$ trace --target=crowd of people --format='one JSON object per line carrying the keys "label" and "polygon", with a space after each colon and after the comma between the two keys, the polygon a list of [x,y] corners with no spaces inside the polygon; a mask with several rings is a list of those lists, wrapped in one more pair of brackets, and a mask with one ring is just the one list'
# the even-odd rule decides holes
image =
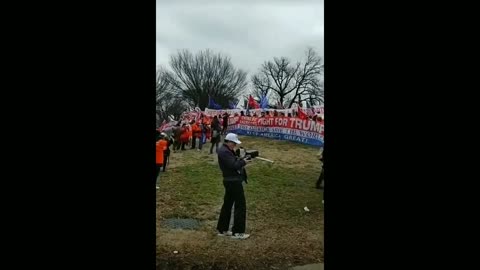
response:
{"label": "crowd of people", "polygon": [[[201,114],[199,118],[191,121],[186,120],[180,121],[170,129],[168,129],[169,135],[161,129],[156,130],[156,188],[159,189],[160,179],[160,173],[165,171],[169,162],[170,148],[173,144],[173,152],[180,151],[184,151],[188,148],[202,150],[202,147],[209,139],[211,144],[209,153],[213,155],[213,147],[218,155],[218,160],[223,179],[223,184],[225,188],[225,194],[223,203],[217,225],[218,236],[228,236],[234,239],[246,239],[250,237],[250,234],[246,234],[246,202],[243,187],[243,182],[247,182],[247,174],[244,167],[250,160],[240,151],[234,151],[241,142],[236,134],[230,133],[227,134],[229,115],[226,113],[222,115],[216,115],[211,118]],[[322,163],[322,168],[320,176],[315,185],[317,189],[324,189],[324,169],[323,162],[324,152],[322,147],[319,153],[319,158]],[[285,116],[276,114],[270,115],[269,112],[262,112],[260,117],[281,116]],[[313,121],[324,121],[320,116],[315,115],[310,117]],[[230,231],[230,221],[233,205],[234,216],[232,229]],[[222,140],[222,135],[225,135],[223,142],[219,149],[219,144]],[[242,110],[241,115],[245,114]]]}
{"label": "crowd of people", "polygon": [[[228,127],[228,121],[230,117],[242,115],[242,116],[265,117],[299,117],[296,112],[286,114],[282,112],[272,111],[267,111],[261,112],[259,116],[256,113],[250,114],[250,112],[241,111],[240,114],[236,113],[232,116],[227,113],[208,116],[204,114],[200,114],[198,118],[192,120],[185,117],[173,126],[165,129],[160,128],[156,130],[156,157],[157,169],[156,173],[157,189],[159,188],[159,176],[161,171],[165,172],[169,161],[170,152],[184,151],[188,149],[196,149],[201,152],[204,144],[210,141],[209,154],[217,153],[222,139],[222,135],[226,135]],[[319,114],[307,116],[312,120],[323,122],[322,118]],[[322,173],[316,185],[317,188],[323,188],[323,168]],[[322,161],[323,164],[323,156]]]}

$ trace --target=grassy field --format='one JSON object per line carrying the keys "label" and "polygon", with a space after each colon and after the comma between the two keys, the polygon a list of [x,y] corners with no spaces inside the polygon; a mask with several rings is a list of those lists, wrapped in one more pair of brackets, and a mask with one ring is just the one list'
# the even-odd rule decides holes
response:
{"label": "grassy field", "polygon": [[[320,163],[317,158],[318,148],[282,141],[252,137],[239,137],[245,148],[259,150],[262,157],[274,160],[274,164],[256,160],[247,166],[249,181],[245,186],[245,194],[247,202],[247,233],[252,234],[248,240],[236,240],[216,236],[216,225],[223,199],[224,191],[221,174],[215,155],[208,155],[209,143],[205,145],[203,151],[187,150],[171,154],[171,163],[166,173],[162,174],[160,188],[157,192],[157,269],[287,269],[292,266],[323,262],[323,217],[322,192],[314,188],[320,172]],[[199,230],[174,230],[161,227],[161,220],[174,217],[181,218],[192,218],[200,220],[202,225]],[[304,210],[305,206],[309,208],[309,213]]]}

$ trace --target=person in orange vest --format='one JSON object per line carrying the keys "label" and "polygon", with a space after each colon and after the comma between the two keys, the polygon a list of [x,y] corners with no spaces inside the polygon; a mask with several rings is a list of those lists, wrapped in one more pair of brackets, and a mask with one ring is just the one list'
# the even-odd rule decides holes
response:
{"label": "person in orange vest", "polygon": [[205,118],[204,127],[205,125],[206,133],[206,140],[210,140],[211,138],[211,125],[210,127],[211,122],[209,118],[207,118],[209,117]]}
{"label": "person in orange vest", "polygon": [[167,146],[167,141],[163,140],[161,135],[159,131],[156,131],[156,180],[156,188],[159,189],[159,184],[160,180],[159,175],[164,162],[164,151],[166,150]]}
{"label": "person in orange vest", "polygon": [[185,146],[188,142],[189,138],[189,134],[188,129],[186,124],[184,123],[181,130],[180,140],[181,144],[181,150],[186,150],[185,147]]}
{"label": "person in orange vest", "polygon": [[[192,145],[191,149],[195,149],[196,147],[196,141],[201,138],[201,130],[198,124],[194,121],[191,122],[192,138]],[[201,144],[201,140],[199,143],[199,148]]]}
{"label": "person in orange vest", "polygon": [[188,139],[187,144],[190,144],[191,140],[192,142],[193,134],[193,130],[191,124],[191,122],[186,125],[188,134]]}

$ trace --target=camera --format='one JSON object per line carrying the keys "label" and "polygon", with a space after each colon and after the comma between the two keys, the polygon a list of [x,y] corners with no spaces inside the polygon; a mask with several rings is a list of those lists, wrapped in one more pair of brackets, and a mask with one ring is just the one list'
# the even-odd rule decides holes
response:
{"label": "camera", "polygon": [[257,150],[246,150],[242,147],[238,148],[235,153],[238,157],[247,159],[248,160],[255,158],[259,156],[259,151]]}
{"label": "camera", "polygon": [[257,150],[247,150],[246,152],[246,156],[250,158],[251,159],[255,158],[259,156],[259,151]]}

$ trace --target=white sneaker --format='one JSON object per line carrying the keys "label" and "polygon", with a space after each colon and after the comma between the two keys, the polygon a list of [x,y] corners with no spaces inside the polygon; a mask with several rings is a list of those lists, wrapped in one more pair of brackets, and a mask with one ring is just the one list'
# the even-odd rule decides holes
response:
{"label": "white sneaker", "polygon": [[159,186],[156,186],[156,189],[159,190]]}
{"label": "white sneaker", "polygon": [[218,233],[217,236],[232,236],[232,232],[230,231],[226,231],[228,232]]}
{"label": "white sneaker", "polygon": [[250,237],[250,234],[240,233],[236,233],[235,235],[231,236],[233,239],[238,239],[242,240],[246,239]]}

